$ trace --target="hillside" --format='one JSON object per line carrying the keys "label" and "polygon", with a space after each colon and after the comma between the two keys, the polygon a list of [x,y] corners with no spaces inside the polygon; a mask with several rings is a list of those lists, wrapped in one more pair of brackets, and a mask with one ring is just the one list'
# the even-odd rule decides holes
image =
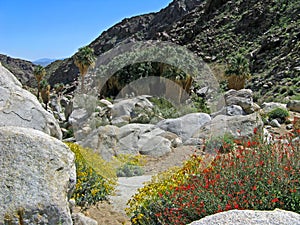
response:
{"label": "hillside", "polygon": [[[157,13],[138,16],[124,20],[103,33],[89,45],[95,50],[96,56],[112,48],[123,41],[154,39],[173,42],[187,47],[201,57],[213,67],[225,65],[228,57],[239,52],[245,55],[250,61],[253,79],[248,83],[248,87],[254,90],[256,99],[271,100],[275,98],[282,101],[285,97],[300,98],[300,59],[299,55],[300,49],[300,6],[298,0],[292,0],[287,2],[275,1],[242,0],[238,1],[214,0],[203,1],[189,0],[175,0],[166,8]],[[72,60],[68,59],[62,62],[52,74],[49,80],[51,84],[59,82],[67,83],[76,79],[78,72]]]}
{"label": "hillside", "polygon": [[[94,50],[97,56],[111,49],[120,43],[127,43],[132,41],[151,40],[159,40],[172,42],[186,47],[205,60],[214,71],[218,71],[216,76],[221,77],[229,57],[238,53],[242,54],[249,59],[252,78],[246,86],[255,91],[255,100],[266,101],[286,101],[291,98],[300,100],[300,5],[298,0],[281,1],[277,0],[239,0],[235,1],[221,0],[174,0],[169,6],[159,12],[127,18],[110,28],[89,44]],[[52,86],[57,83],[70,83],[78,79],[78,70],[73,61],[72,57],[64,60],[55,62],[46,67],[49,79],[48,80]]]}
{"label": "hillside", "polygon": [[20,59],[13,58],[5,55],[0,54],[0,61],[2,65],[12,72],[23,85],[31,87],[35,87],[36,86],[36,82],[33,74],[34,66],[35,66],[32,62]]}

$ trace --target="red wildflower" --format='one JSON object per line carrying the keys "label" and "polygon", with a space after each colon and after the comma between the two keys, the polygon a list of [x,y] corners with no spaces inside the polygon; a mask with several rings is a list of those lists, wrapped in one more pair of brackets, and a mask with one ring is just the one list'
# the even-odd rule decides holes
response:
{"label": "red wildflower", "polygon": [[279,201],[279,199],[277,198],[275,198],[270,201],[273,203],[275,203]]}
{"label": "red wildflower", "polygon": [[230,210],[231,209],[231,205],[229,204],[227,204],[225,208],[225,210]]}

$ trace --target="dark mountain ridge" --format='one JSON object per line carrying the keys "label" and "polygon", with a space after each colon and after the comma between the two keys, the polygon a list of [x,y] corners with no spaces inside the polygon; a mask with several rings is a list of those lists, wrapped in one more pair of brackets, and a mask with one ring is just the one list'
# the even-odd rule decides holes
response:
{"label": "dark mountain ridge", "polygon": [[[175,22],[181,19],[180,18],[202,2],[202,0],[175,0],[167,7],[159,12],[142,15],[124,19],[112,27],[105,31],[89,45],[94,51],[97,56],[111,49],[121,42],[139,41],[143,40],[158,39],[154,37],[158,35],[158,31],[162,31]],[[53,69],[52,65],[49,65],[46,69],[50,75],[49,82],[52,86],[56,83],[69,83],[75,81],[78,77],[78,70],[74,63],[73,59],[69,58],[61,62],[61,65]]]}
{"label": "dark mountain ridge", "polygon": [[[207,62],[214,71],[224,72],[229,57],[240,53],[249,59],[252,78],[246,86],[255,91],[255,99],[265,101],[286,101],[291,98],[300,99],[300,7],[299,0],[282,1],[278,0],[239,0],[235,1],[223,0],[174,0],[170,5],[156,13],[151,13],[124,19],[103,33],[93,41],[89,45],[98,56],[122,43],[147,40],[158,40],[172,42],[186,47]],[[48,81],[52,86],[57,83],[71,83],[78,79],[79,72],[73,61],[72,57],[67,59],[56,61],[46,67]],[[223,74],[214,74],[219,78]]]}
{"label": "dark mountain ridge", "polygon": [[[248,82],[248,87],[256,92],[256,99],[270,100],[274,99],[280,100],[300,97],[300,68],[299,50],[300,30],[300,3],[296,0],[285,1],[269,0],[265,1],[255,0],[240,0],[236,1],[216,0],[199,1],[195,0],[175,0],[167,7],[159,12],[133,17],[122,21],[103,33],[89,45],[99,55],[109,50],[121,42],[127,42],[153,39],[172,42],[186,47],[202,58],[213,67],[217,65],[226,65],[228,57],[240,53],[244,55],[250,60],[251,72],[253,76],[252,80]],[[78,71],[73,62],[72,58],[62,62],[55,71],[51,71],[49,81],[52,85],[58,82],[69,83],[78,78]]]}
{"label": "dark mountain ridge", "polygon": [[0,60],[1,64],[13,73],[16,77],[22,84],[27,86],[34,87],[37,85],[34,77],[33,72],[35,66],[32,62],[21,59],[18,59],[10,57],[6,55],[0,54]]}

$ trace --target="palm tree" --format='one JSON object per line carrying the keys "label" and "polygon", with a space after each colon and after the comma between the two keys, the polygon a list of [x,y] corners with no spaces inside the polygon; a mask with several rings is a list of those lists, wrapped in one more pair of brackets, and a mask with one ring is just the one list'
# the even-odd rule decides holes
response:
{"label": "palm tree", "polygon": [[50,100],[50,86],[46,80],[43,80],[41,83],[41,95],[43,102],[45,104],[45,108],[47,111],[47,107]]}
{"label": "palm tree", "polygon": [[245,83],[250,77],[249,63],[247,59],[240,54],[235,55],[237,56],[231,58],[229,64],[228,68],[225,71],[225,75],[228,76],[228,88],[231,89],[239,90],[244,88],[245,87]]}
{"label": "palm tree", "polygon": [[79,69],[81,77],[81,89],[83,92],[84,88],[84,78],[87,72],[89,67],[95,65],[95,61],[96,59],[94,55],[94,50],[91,48],[87,46],[83,47],[81,47],[75,55],[74,58],[75,64]]}
{"label": "palm tree", "polygon": [[36,79],[38,84],[38,88],[37,97],[39,100],[40,92],[40,85],[41,81],[46,74],[45,68],[43,66],[39,65],[35,67],[34,70],[34,75]]}

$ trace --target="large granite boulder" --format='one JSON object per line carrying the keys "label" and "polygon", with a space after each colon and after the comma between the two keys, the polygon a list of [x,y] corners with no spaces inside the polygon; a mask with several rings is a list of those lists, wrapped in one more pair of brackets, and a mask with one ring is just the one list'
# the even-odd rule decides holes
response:
{"label": "large granite boulder", "polygon": [[111,109],[112,122],[111,120],[112,125],[121,126],[127,124],[133,119],[136,117],[138,117],[140,113],[145,112],[146,114],[153,108],[153,104],[147,99],[147,96],[137,96],[137,97],[125,99],[120,99],[115,101]]}
{"label": "large granite boulder", "polygon": [[74,188],[76,180],[75,160],[74,155],[64,143],[40,131],[29,128],[25,128],[6,126],[0,128],[0,171],[0,224],[11,224],[15,225],[22,224],[26,225],[33,224],[61,224],[65,225],[72,224],[71,216],[68,203],[68,200]]}
{"label": "large granite boulder", "polygon": [[190,225],[209,225],[213,224],[240,225],[254,225],[258,224],[265,225],[269,224],[270,225],[300,225],[300,215],[293,212],[277,209],[273,211],[266,211],[244,210],[233,210],[219,213],[205,217],[197,221],[190,223]]}
{"label": "large granite boulder", "polygon": [[253,92],[249,89],[247,89],[235,90],[232,89],[228,91],[224,94],[226,106],[230,106],[235,105],[240,106],[246,114],[250,114],[254,112],[253,97]]}
{"label": "large granite boulder", "polygon": [[193,114],[188,114],[179,118],[173,119],[166,119],[159,122],[156,126],[161,129],[167,131],[171,132],[179,136],[182,140],[184,142],[190,138],[191,138],[194,133],[201,127],[205,124],[211,121],[211,117],[207,114],[203,113],[191,113]]}
{"label": "large granite boulder", "polygon": [[12,73],[2,66],[0,66],[0,127],[5,126],[11,126],[26,127],[31,128],[42,131],[45,133],[57,138],[60,139],[62,138],[62,133],[60,128],[58,124],[53,115],[46,111],[41,105],[38,101],[36,97],[29,92],[23,89],[21,83],[16,79]]}
{"label": "large granite boulder", "polygon": [[277,108],[281,108],[287,110],[287,105],[285,104],[280,103],[276,102],[265,102],[262,104],[262,108],[264,112],[264,113],[268,113]]}
{"label": "large granite boulder", "polygon": [[203,126],[194,133],[192,138],[196,138],[207,139],[217,137],[222,137],[225,133],[229,134],[238,139],[244,137],[248,137],[252,136],[255,128],[261,129],[263,125],[262,119],[258,113],[254,113],[247,115],[233,116],[219,115],[214,118],[208,123]]}
{"label": "large granite boulder", "polygon": [[92,148],[97,152],[106,160],[111,160],[112,156],[123,154],[140,154],[149,155],[157,157],[162,156],[170,152],[171,152],[173,146],[178,143],[178,136],[174,134],[155,127],[155,125],[147,124],[128,124],[120,128],[116,126],[110,125],[100,127],[92,132],[89,136],[82,141],[79,142],[82,146]]}

